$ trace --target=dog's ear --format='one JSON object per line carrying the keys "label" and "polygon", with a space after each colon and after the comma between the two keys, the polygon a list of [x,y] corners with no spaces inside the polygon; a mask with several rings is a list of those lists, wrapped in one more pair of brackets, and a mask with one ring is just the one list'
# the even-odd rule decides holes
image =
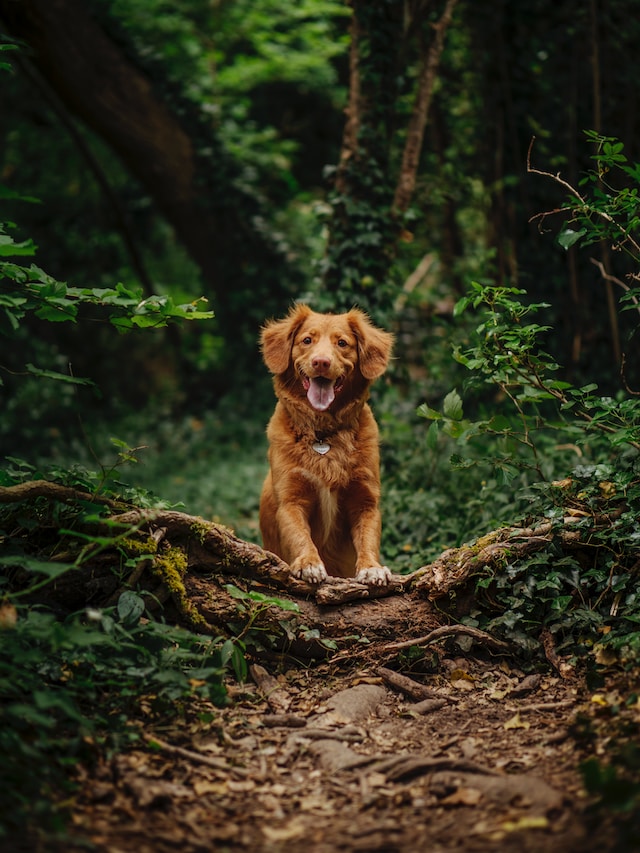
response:
{"label": "dog's ear", "polygon": [[393,344],[393,335],[374,326],[366,315],[358,309],[352,309],[347,315],[349,323],[358,342],[360,371],[366,380],[373,380],[380,377],[385,371],[389,361]]}
{"label": "dog's ear", "polygon": [[261,332],[260,342],[264,361],[270,372],[277,375],[285,372],[289,366],[293,341],[297,331],[307,317],[312,313],[309,307],[301,303],[292,307],[287,317],[280,320],[272,320],[266,323]]}

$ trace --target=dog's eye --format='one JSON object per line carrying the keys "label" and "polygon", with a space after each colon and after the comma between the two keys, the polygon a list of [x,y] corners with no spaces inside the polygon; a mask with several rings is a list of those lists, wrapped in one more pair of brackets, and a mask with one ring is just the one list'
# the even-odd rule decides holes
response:
{"label": "dog's eye", "polygon": [[303,338],[302,343],[306,345],[310,345],[312,342],[312,338],[309,336],[305,336],[307,337]]}
{"label": "dog's eye", "polygon": [[348,342],[344,339],[339,339],[337,343],[338,346],[342,348],[346,347],[348,346]]}

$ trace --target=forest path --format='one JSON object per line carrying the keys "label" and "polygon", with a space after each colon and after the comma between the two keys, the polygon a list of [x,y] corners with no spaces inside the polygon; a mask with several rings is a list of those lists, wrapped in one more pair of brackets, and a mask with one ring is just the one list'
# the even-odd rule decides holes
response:
{"label": "forest path", "polygon": [[[145,744],[106,761],[85,779],[74,809],[73,832],[103,853],[146,853],[218,851],[324,852],[335,851],[548,851],[560,853],[613,850],[615,833],[600,820],[595,834],[578,766],[585,757],[585,744],[576,735],[576,714],[593,715],[593,694],[578,679],[562,679],[551,674],[527,676],[504,660],[434,655],[434,673],[419,676],[431,695],[419,703],[390,688],[376,664],[353,670],[327,663],[286,672],[276,680],[260,667],[253,668],[254,681],[231,688],[233,703],[223,710],[204,705],[163,729],[154,719]],[[615,686],[609,685],[600,703],[615,702]],[[82,849],[67,843],[66,851]],[[589,746],[597,749],[594,733]]]}

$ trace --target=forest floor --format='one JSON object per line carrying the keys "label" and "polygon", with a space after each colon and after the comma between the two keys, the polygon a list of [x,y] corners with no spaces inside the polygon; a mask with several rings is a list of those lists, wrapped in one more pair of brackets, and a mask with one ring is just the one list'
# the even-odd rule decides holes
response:
{"label": "forest floor", "polygon": [[594,799],[585,793],[580,765],[589,756],[603,759],[626,730],[638,731],[639,704],[626,701],[634,686],[620,670],[593,691],[574,673],[563,679],[552,672],[527,676],[506,659],[455,655],[453,642],[435,649],[430,673],[412,674],[429,692],[429,698],[417,702],[391,686],[372,653],[369,663],[322,663],[286,671],[275,679],[260,667],[253,669],[254,681],[229,687],[232,701],[225,709],[202,705],[164,727],[150,716],[143,744],[104,760],[83,778],[73,809],[67,852],[91,849],[105,853],[144,853],[224,851],[253,851],[321,853],[332,851],[538,851],[566,853],[640,850],[640,839],[633,840],[632,817],[594,810]]}

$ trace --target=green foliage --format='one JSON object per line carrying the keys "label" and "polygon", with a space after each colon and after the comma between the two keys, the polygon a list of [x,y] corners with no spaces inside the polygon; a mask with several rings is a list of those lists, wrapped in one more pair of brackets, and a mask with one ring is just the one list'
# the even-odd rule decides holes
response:
{"label": "green foliage", "polygon": [[[89,609],[61,620],[45,609],[12,605],[6,601],[0,609],[0,741],[5,758],[0,769],[0,838],[17,833],[36,822],[42,830],[55,828],[61,816],[56,805],[65,789],[73,788],[76,764],[90,760],[95,747],[120,748],[140,739],[139,719],[143,716],[177,714],[183,702],[199,696],[219,706],[227,701],[222,679],[227,667],[244,664],[235,645],[220,638],[202,636],[145,618],[145,602],[134,590],[122,593],[116,607],[103,610]],[[34,570],[34,580],[42,570],[43,565],[28,567],[23,562],[23,569]]]}
{"label": "green foliage", "polygon": [[[292,106],[313,104],[320,115],[338,115],[344,101],[344,87],[337,74],[336,61],[347,51],[346,34],[342,21],[351,14],[345,5],[331,0],[309,0],[288,6],[269,0],[212,5],[204,2],[193,3],[188,11],[179,6],[168,7],[162,0],[117,1],[109,4],[109,14],[126,29],[142,58],[158,70],[162,68],[174,85],[182,89],[210,125],[212,121],[226,149],[233,157],[240,181],[247,190],[263,197],[289,198],[298,188],[301,177],[307,182],[308,159],[303,148],[307,140],[309,117],[298,114],[293,125],[288,114]],[[319,175],[323,164],[312,166]]]}
{"label": "green foliage", "polygon": [[515,411],[516,421],[497,414],[488,419],[469,421],[462,418],[462,400],[453,391],[446,399],[442,415],[427,406],[420,407],[419,414],[432,420],[456,439],[467,440],[478,434],[507,435],[531,451],[531,462],[542,476],[542,461],[536,445],[535,435],[541,431],[556,430],[585,439],[594,434],[605,434],[611,446],[618,447],[628,444],[636,449],[640,448],[640,407],[634,399],[624,396],[614,400],[597,394],[597,386],[592,384],[576,388],[566,381],[555,378],[560,366],[541,348],[541,338],[550,328],[526,321],[530,315],[549,306],[543,303],[527,305],[518,298],[526,294],[523,290],[485,286],[473,282],[470,295],[457,302],[456,313],[460,314],[470,306],[485,308],[485,314],[475,331],[477,344],[468,350],[456,349],[453,354],[458,362],[474,373],[467,387],[485,384],[498,387]]}
{"label": "green foliage", "polygon": [[[77,322],[80,307],[88,305],[106,309],[107,320],[122,331],[135,328],[162,328],[170,321],[212,319],[213,312],[199,310],[198,303],[207,301],[202,298],[189,304],[177,305],[171,296],[155,296],[143,298],[142,289],[128,288],[119,283],[115,288],[77,288],[58,281],[33,264],[28,268],[12,262],[0,261],[0,306],[10,330],[15,331],[30,311],[39,319],[51,322]],[[17,244],[0,222],[0,257],[26,256],[35,254],[35,247],[30,239]]]}
{"label": "green foliage", "polygon": [[[596,168],[587,172],[580,182],[583,194],[573,191],[561,209],[571,216],[556,239],[565,250],[576,244],[587,246],[603,240],[615,246],[616,251],[624,252],[637,264],[640,260],[640,246],[638,242],[640,227],[640,164],[630,162],[624,153],[624,144],[615,138],[604,136],[594,131],[586,131],[586,137],[594,145],[596,150],[592,157],[596,162]],[[629,301],[635,298],[633,305],[637,305],[637,293],[630,289],[626,298]],[[637,273],[631,277],[637,282]]]}
{"label": "green foliage", "polygon": [[398,103],[397,99],[407,56],[400,63],[399,52],[409,49],[403,39],[402,20],[397,4],[358,4],[356,12],[358,21],[358,77],[361,96],[359,105],[350,108],[358,111],[355,147],[336,169],[327,169],[326,174],[336,182],[329,198],[332,212],[330,221],[331,235],[326,256],[319,268],[333,305],[342,310],[357,303],[379,320],[398,290],[390,270],[401,225],[392,206],[395,184],[391,141]]}
{"label": "green foliage", "polygon": [[[486,569],[477,586],[480,608],[469,617],[471,622],[504,634],[530,652],[536,649],[541,628],[550,631],[559,650],[577,655],[593,649],[597,658],[612,651],[624,662],[636,661],[640,655],[640,599],[636,592],[640,536],[640,402],[637,397],[620,390],[614,398],[600,394],[593,383],[578,388],[562,378],[559,365],[542,347],[550,328],[534,322],[535,315],[549,307],[546,303],[526,303],[523,289],[472,284],[469,292],[456,306],[457,317],[472,309],[477,317],[471,345],[455,348],[453,357],[471,373],[463,388],[472,400],[486,388],[499,389],[488,416],[482,417],[482,395],[472,417],[465,416],[462,396],[454,389],[444,399],[441,412],[424,403],[417,412],[431,421],[426,443],[435,449],[444,436],[462,449],[453,459],[455,465],[468,471],[471,465],[502,474],[502,483],[516,499],[515,483],[522,487],[521,472],[528,470],[527,517],[546,520],[549,527],[549,543],[532,555],[506,560],[499,569]],[[616,167],[638,182],[640,171],[625,160],[621,146],[611,139],[591,135],[598,144],[597,171],[589,176],[590,194],[576,207],[574,198],[567,206],[579,230],[563,229],[560,242],[565,248],[607,238],[638,260],[633,230],[638,224],[634,189],[603,190],[602,176]],[[580,463],[559,468],[561,447],[578,455]],[[573,550],[561,547],[564,536],[579,535],[582,546]],[[637,307],[638,288],[627,287],[627,300]]]}
{"label": "green foliage", "polygon": [[[141,560],[155,559],[148,546],[133,547],[136,528],[110,524],[104,514],[110,510],[97,499],[61,504],[39,498],[29,503],[4,505],[0,514],[0,534],[4,547],[0,567],[0,740],[6,759],[0,769],[0,836],[12,837],[36,821],[42,830],[53,831],[63,817],[56,803],[74,782],[76,765],[90,761],[95,749],[121,748],[140,739],[139,722],[180,713],[185,704],[198,699],[222,706],[227,701],[223,678],[228,669],[241,679],[247,675],[242,642],[204,635],[168,624],[147,612],[149,600],[134,589],[124,589],[113,608],[88,607],[66,616],[49,607],[51,584],[72,581],[71,576],[102,554],[108,557],[117,583]],[[115,468],[93,475],[83,472],[61,472],[67,485],[104,493]],[[16,459],[0,478],[3,485],[11,485],[41,474]],[[84,532],[100,522],[103,532],[95,535]]]}
{"label": "green foliage", "polygon": [[[189,415],[179,418],[163,410],[152,410],[129,414],[118,422],[117,429],[127,445],[143,446],[137,455],[138,463],[128,468],[126,477],[120,476],[132,488],[162,496],[170,504],[184,508],[186,512],[217,520],[233,528],[238,535],[250,541],[259,541],[257,521],[260,491],[268,466],[265,427],[273,406],[269,378],[265,376],[263,399],[254,391],[250,400],[240,393],[226,397],[217,411],[205,413],[199,417]],[[98,423],[91,428],[91,443],[98,457],[108,459],[112,428]],[[87,456],[87,448],[79,443],[72,448],[69,460],[89,466],[96,463]],[[122,491],[124,487],[121,482],[114,489]],[[131,497],[132,493],[126,490],[122,493]]]}
{"label": "green foliage", "polygon": [[294,6],[284,6],[274,0],[259,0],[259,2],[238,2],[221,14],[218,21],[224,28],[226,38],[216,56],[219,71],[216,77],[216,86],[228,98],[274,82],[292,81],[310,88],[327,88],[329,96],[335,98],[337,107],[341,105],[342,95],[331,60],[344,53],[347,47],[346,33],[337,36],[336,23],[350,15],[349,9],[342,4],[331,0],[304,0]]}
{"label": "green foliage", "polygon": [[[586,788],[589,793],[598,795],[600,805],[622,811],[628,811],[637,810],[640,799],[640,783],[635,782],[621,777],[615,767],[601,764],[597,758],[592,758],[585,761],[581,768]],[[640,757],[635,746],[634,767],[636,771],[640,768]],[[631,745],[633,750],[635,745]]]}
{"label": "green foliage", "polygon": [[[580,767],[585,788],[591,800],[586,813],[588,821],[594,826],[600,826],[611,815],[615,815],[615,831],[612,840],[612,849],[621,852],[635,848],[640,832],[640,750],[638,746],[638,723],[628,718],[639,698],[634,690],[625,702],[610,709],[611,716],[606,720],[606,725],[600,733],[606,748],[598,752],[598,757],[592,756],[583,761]],[[575,734],[579,737],[597,737],[592,721],[579,715]]]}
{"label": "green foliage", "polygon": [[[475,613],[472,620],[490,630],[497,630],[531,651],[538,646],[535,638],[542,626],[553,632],[559,648],[575,652],[600,636],[600,645],[617,650],[623,659],[632,660],[640,653],[637,625],[640,621],[640,598],[635,594],[637,550],[640,534],[636,511],[640,504],[640,481],[637,465],[640,430],[640,402],[621,394],[617,400],[597,395],[595,385],[578,388],[556,378],[559,367],[538,345],[546,327],[528,321],[529,315],[547,306],[522,303],[523,292],[512,288],[483,287],[473,283],[470,295],[459,302],[458,310],[482,309],[474,346],[454,355],[473,375],[467,389],[496,385],[509,408],[485,418],[465,418],[461,396],[454,390],[445,398],[442,413],[424,404],[418,413],[432,421],[428,439],[435,447],[440,429],[463,449],[453,462],[463,468],[473,464],[502,473],[502,489],[524,468],[534,475],[527,493],[529,517],[550,519],[559,536],[573,510],[571,529],[585,537],[585,551],[575,556],[561,556],[554,541],[533,556],[506,562],[505,566],[477,583],[486,611]],[[571,447],[585,460],[568,471],[558,470],[559,453],[549,453],[550,445]],[[484,452],[478,457],[467,449],[476,443]],[[569,478],[553,482],[553,474]],[[502,612],[491,616],[496,603]],[[603,526],[602,517],[612,520]]]}

